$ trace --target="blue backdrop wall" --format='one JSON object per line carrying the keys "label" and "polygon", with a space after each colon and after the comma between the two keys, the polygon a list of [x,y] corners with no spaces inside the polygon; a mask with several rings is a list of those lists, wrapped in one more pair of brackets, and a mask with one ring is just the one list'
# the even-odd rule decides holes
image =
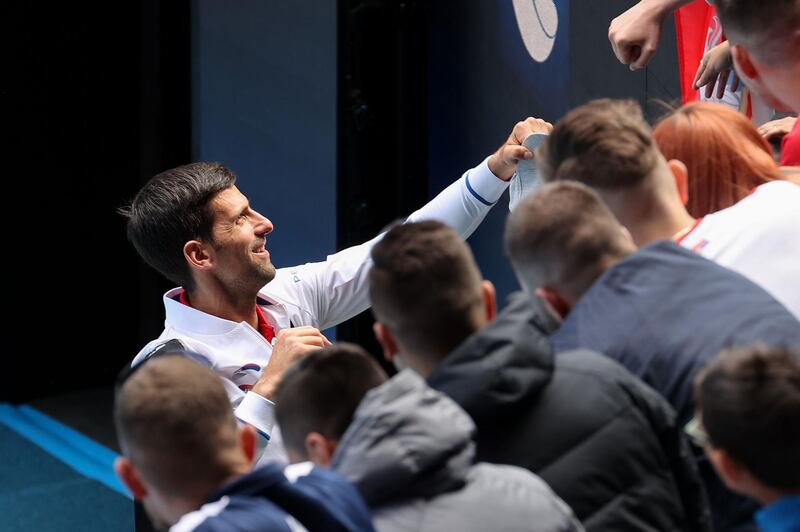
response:
{"label": "blue backdrop wall", "polygon": [[239,187],[249,198],[254,208],[271,219],[276,228],[268,243],[273,262],[280,267],[321,260],[336,247],[336,2],[297,0],[287,2],[195,0],[192,5],[192,159],[224,162],[239,175]]}

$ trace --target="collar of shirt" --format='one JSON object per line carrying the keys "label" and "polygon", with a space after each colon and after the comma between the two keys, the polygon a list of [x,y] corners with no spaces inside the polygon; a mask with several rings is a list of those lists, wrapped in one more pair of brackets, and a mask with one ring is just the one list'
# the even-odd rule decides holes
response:
{"label": "collar of shirt", "polygon": [[760,530],[764,532],[791,532],[800,530],[800,496],[786,496],[775,501],[756,512],[755,517],[757,523]]}
{"label": "collar of shirt", "polygon": [[[262,334],[268,342],[272,342],[275,336],[274,329],[267,319],[263,311],[258,304],[254,306],[257,314],[258,324],[257,330]],[[189,307],[192,307],[188,299],[186,290],[183,290],[179,296],[179,302]]]}

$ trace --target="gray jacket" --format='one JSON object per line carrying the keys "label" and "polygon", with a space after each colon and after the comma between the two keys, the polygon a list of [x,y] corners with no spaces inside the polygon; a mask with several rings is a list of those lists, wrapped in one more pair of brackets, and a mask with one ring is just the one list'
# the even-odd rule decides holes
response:
{"label": "gray jacket", "polygon": [[414,371],[405,370],[383,385],[369,392],[356,410],[352,423],[343,436],[333,457],[332,467],[355,484],[373,511],[375,525],[378,532],[455,530],[464,531],[568,531],[583,530],[570,509],[539,477],[518,467],[481,463],[473,466],[475,426],[469,416],[448,397],[432,389]]}

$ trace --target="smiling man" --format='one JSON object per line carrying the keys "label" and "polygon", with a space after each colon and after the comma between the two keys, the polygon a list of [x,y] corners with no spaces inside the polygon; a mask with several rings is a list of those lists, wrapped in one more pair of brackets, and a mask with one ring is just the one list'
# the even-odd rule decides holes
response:
{"label": "smiling man", "polygon": [[[199,354],[222,379],[238,419],[253,426],[262,437],[262,446],[269,442],[263,460],[286,462],[286,455],[274,419],[273,393],[285,369],[300,357],[329,343],[319,331],[337,325],[370,307],[366,275],[371,267],[370,250],[382,236],[327,257],[327,261],[276,270],[266,248],[268,235],[274,228],[271,221],[254,210],[235,185],[236,175],[220,163],[194,163],[157,174],[139,191],[131,206],[122,213],[128,218],[128,236],[144,260],[179,287],[165,293],[166,328],[159,338],[147,344],[134,359],[134,365],[171,343]],[[502,194],[515,171],[518,160],[532,158],[532,153],[520,145],[530,132],[548,131],[551,126],[540,120],[530,119],[517,124],[505,144],[478,166],[470,170],[406,221],[436,219],[455,229],[464,239],[472,233]]]}

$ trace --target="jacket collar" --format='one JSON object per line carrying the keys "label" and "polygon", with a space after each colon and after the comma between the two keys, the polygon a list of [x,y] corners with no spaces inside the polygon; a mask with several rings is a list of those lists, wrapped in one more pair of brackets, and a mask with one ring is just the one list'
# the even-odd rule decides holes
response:
{"label": "jacket collar", "polygon": [[[170,290],[164,294],[163,298],[167,323],[182,331],[206,335],[219,335],[229,333],[241,324],[214,316],[185,305],[178,300],[183,290],[182,286]],[[268,296],[262,290],[257,297],[257,304],[262,307],[281,306],[280,303]]]}

